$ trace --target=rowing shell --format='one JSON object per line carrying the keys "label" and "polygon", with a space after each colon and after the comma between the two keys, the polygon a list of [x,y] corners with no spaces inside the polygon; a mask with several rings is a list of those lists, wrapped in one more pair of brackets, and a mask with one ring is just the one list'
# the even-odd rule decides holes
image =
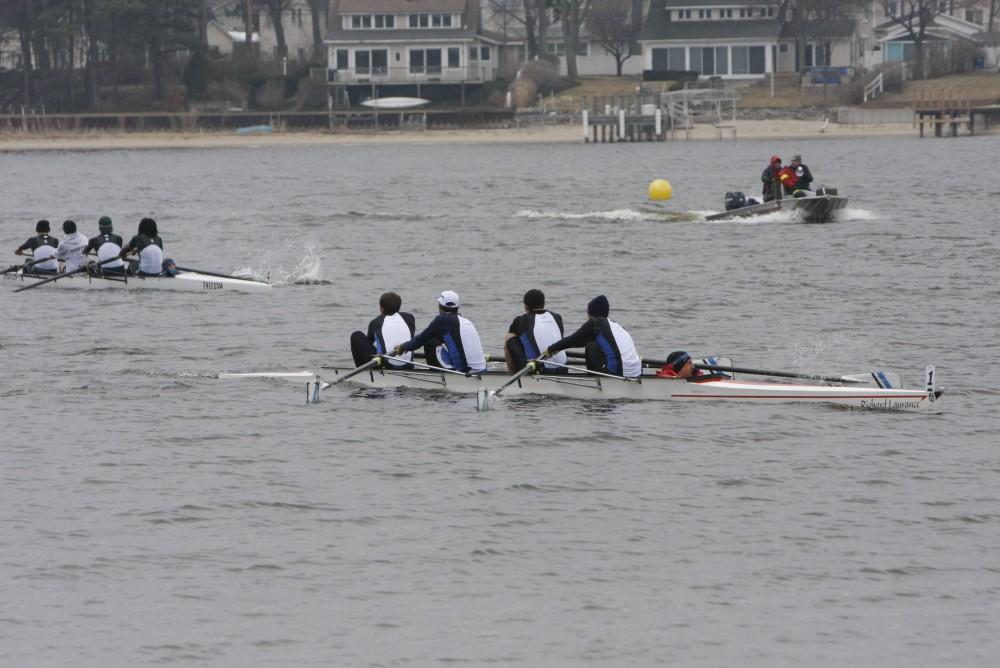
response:
{"label": "rowing shell", "polygon": [[790,211],[796,214],[803,222],[820,223],[831,221],[836,212],[846,207],[848,202],[848,198],[839,196],[827,195],[808,197],[786,197],[780,200],[774,200],[706,216],[706,220],[714,221],[763,215],[781,211]]}
{"label": "rowing shell", "polygon": [[[812,403],[831,404],[855,408],[916,411],[927,409],[942,393],[931,386],[923,390],[889,389],[873,386],[850,386],[783,383],[764,381],[742,381],[727,377],[695,382],[674,378],[646,376],[635,379],[620,379],[597,376],[583,372],[572,372],[564,375],[539,374],[523,376],[514,384],[504,390],[504,396],[539,395],[589,400],[716,401],[722,400],[755,403]],[[511,373],[493,372],[470,376],[426,370],[394,370],[381,368],[356,375],[345,382],[358,386],[376,388],[417,388],[471,394],[498,388],[511,378]],[[353,370],[324,366],[324,372],[339,376]],[[319,378],[304,371],[302,377],[307,381]]]}
{"label": "rowing shell", "polygon": [[[249,292],[266,292],[272,289],[272,284],[260,281],[203,274],[192,271],[183,271],[174,276],[165,275],[155,276],[90,276],[84,273],[70,275],[48,284],[40,289],[57,288],[107,289],[141,290],[160,290],[190,292],[211,292],[226,291]],[[14,287],[23,287],[42,280],[52,278],[56,274],[24,274],[23,269],[3,275],[3,282]]]}

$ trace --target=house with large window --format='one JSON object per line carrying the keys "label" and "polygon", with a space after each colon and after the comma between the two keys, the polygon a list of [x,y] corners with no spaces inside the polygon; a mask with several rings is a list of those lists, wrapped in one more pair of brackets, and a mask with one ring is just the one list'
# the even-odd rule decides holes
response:
{"label": "house with large window", "polygon": [[503,37],[480,29],[480,0],[332,0],[325,41],[330,83],[339,86],[378,86],[385,95],[386,88],[427,88],[432,86],[477,86],[503,76],[511,76],[516,70],[515,54]]}
{"label": "house with large window", "polygon": [[736,0],[670,0],[662,7],[653,7],[647,15],[639,41],[643,46],[644,70],[693,70],[704,76],[716,76],[726,79],[745,79],[762,78],[771,72],[795,70],[794,41],[783,37],[783,23],[779,16],[780,2],[740,2]]}

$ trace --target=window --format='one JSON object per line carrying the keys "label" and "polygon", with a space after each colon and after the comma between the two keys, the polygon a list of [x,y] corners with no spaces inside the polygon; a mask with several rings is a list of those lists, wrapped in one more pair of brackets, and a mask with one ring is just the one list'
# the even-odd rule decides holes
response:
{"label": "window", "polygon": [[729,19],[733,18],[733,10],[730,8],[726,9],[719,9],[719,19]]}
{"label": "window", "polygon": [[449,47],[447,53],[448,61],[448,68],[460,68],[460,47]]}
{"label": "window", "polygon": [[440,75],[442,70],[442,56],[441,49],[411,49],[409,52],[410,65],[409,70],[411,74],[417,74]]}
{"label": "window", "polygon": [[978,24],[982,25],[984,22],[984,12],[981,10],[968,10],[968,8],[965,12],[965,20],[969,22]]}
{"label": "window", "polygon": [[712,13],[710,9],[700,9],[702,10],[698,10],[700,20],[701,19],[710,19],[711,17],[711,13]]}
{"label": "window", "polygon": [[780,46],[779,44],[779,49],[780,53],[787,53],[788,51],[788,45],[786,44],[781,44]]}
{"label": "window", "polygon": [[894,2],[887,4],[887,15],[891,17],[895,17],[897,13],[897,4]]}
{"label": "window", "polygon": [[740,8],[739,11],[739,17],[742,18],[747,18],[750,14],[751,9],[750,11],[748,8]]}
{"label": "window", "polygon": [[490,60],[491,56],[491,51],[490,47],[482,46],[480,53],[480,60],[485,62]]}
{"label": "window", "polygon": [[374,15],[374,28],[388,28],[390,29],[395,27],[395,15]]}
{"label": "window", "polygon": [[692,18],[692,10],[688,9],[681,10],[677,10],[677,20],[688,20]]}
{"label": "window", "polygon": [[673,47],[669,48],[656,48],[652,49],[652,66],[654,70],[682,70],[686,69],[685,53],[686,49],[683,47]]}
{"label": "window", "polygon": [[368,75],[370,72],[370,51],[355,51],[355,69],[357,74],[362,75]]}
{"label": "window", "polygon": [[729,53],[727,47],[716,47],[715,52],[715,75],[727,75],[729,72]]}
{"label": "window", "polygon": [[385,49],[374,49],[372,50],[359,50],[355,51],[355,69],[357,74],[386,75],[388,70],[388,51]]}
{"label": "window", "polygon": [[761,46],[734,46],[731,51],[732,63],[732,74],[736,75],[743,74],[765,74],[765,47]]}
{"label": "window", "polygon": [[479,48],[475,46],[469,47],[469,55],[470,61],[478,61]]}
{"label": "window", "polygon": [[432,27],[451,27],[452,23],[452,16],[449,14],[431,14],[430,17]]}
{"label": "window", "polygon": [[409,28],[427,28],[430,24],[430,14],[409,14]]}
{"label": "window", "polygon": [[336,69],[340,70],[343,69],[345,70],[349,68],[349,49],[336,49]]}

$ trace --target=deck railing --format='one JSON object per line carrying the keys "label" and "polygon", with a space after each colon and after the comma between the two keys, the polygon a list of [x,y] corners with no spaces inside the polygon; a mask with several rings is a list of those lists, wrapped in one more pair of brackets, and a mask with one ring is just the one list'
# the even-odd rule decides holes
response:
{"label": "deck railing", "polygon": [[327,70],[327,83],[381,83],[388,84],[431,83],[482,83],[488,80],[492,74],[492,68],[481,65],[473,65],[461,67],[451,67],[427,64],[404,67],[369,66]]}

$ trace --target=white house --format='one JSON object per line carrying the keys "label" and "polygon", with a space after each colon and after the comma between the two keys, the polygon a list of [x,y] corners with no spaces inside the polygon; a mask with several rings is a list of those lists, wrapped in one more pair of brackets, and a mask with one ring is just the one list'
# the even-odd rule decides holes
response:
{"label": "white house", "polygon": [[505,37],[480,30],[480,0],[332,0],[325,42],[331,81],[342,84],[414,85],[419,84],[481,84],[513,71],[504,55]]}
{"label": "white house", "polygon": [[726,79],[762,78],[772,71],[794,71],[794,41],[782,36],[783,25],[779,18],[780,2],[740,2],[732,0],[671,0],[662,8],[652,8],[646,18],[639,41],[643,47],[643,70],[693,70],[704,76],[716,76]]}

